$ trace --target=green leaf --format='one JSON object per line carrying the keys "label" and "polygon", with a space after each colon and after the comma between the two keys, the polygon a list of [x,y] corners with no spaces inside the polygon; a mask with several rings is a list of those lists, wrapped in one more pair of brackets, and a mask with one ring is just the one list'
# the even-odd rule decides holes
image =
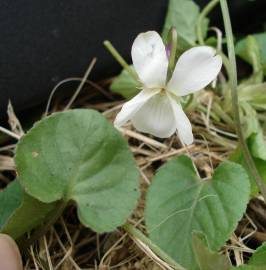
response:
{"label": "green leaf", "polygon": [[266,146],[263,135],[263,132],[261,128],[259,128],[258,132],[253,134],[249,137],[247,141],[248,145],[253,157],[258,158],[264,160],[266,160]]}
{"label": "green leaf", "polygon": [[242,110],[242,123],[245,137],[248,145],[253,157],[258,158],[264,160],[266,160],[266,146],[263,135],[263,131],[258,120],[257,112],[253,109],[251,105],[245,101],[241,101],[240,106]]}
{"label": "green leaf", "polygon": [[47,204],[43,203],[24,193],[23,200],[20,206],[13,214],[8,220],[6,224],[2,227],[2,232],[10,235],[13,239],[17,239],[27,232],[29,232],[39,226],[40,226],[49,219],[50,215],[57,209],[57,203],[53,203]]}
{"label": "green leaf", "polygon": [[241,101],[240,105],[242,110],[242,123],[245,137],[248,145],[253,157],[263,159],[261,160],[266,160],[266,145],[263,136],[263,131],[258,120],[257,113],[248,102]]}
{"label": "green leaf", "polygon": [[148,232],[152,241],[153,241],[179,263],[191,270],[197,269],[196,262],[192,248],[192,231],[203,232],[206,236],[211,250],[215,251],[219,250],[230,236],[236,227],[244,212],[249,199],[250,187],[248,176],[242,167],[232,162],[226,162],[219,166],[215,171],[212,179],[204,180],[200,180],[195,173],[191,160],[187,156],[182,156],[166,163],[158,172],[153,180],[148,192],[146,200],[145,218]]}
{"label": "green leaf", "polygon": [[20,141],[17,147],[15,160],[19,177],[22,185],[28,194],[45,203],[49,203],[61,200],[65,202],[73,201],[77,204],[79,220],[85,225],[98,232],[111,231],[124,223],[136,204],[138,196],[138,172],[126,142],[115,128],[97,111],[81,109],[53,114],[37,123]]}
{"label": "green leaf", "polygon": [[[266,33],[258,33],[251,36],[254,37],[258,45],[261,57],[261,60],[260,60],[263,66],[264,74],[266,74]],[[250,64],[253,64],[253,62],[252,58],[247,50],[248,44],[247,46],[248,40],[248,39],[250,36],[241,40],[236,44],[236,54],[244,60]],[[256,54],[256,48],[252,48],[251,53]]]}
{"label": "green leaf", "polygon": [[254,109],[261,110],[266,110],[266,83],[262,83],[258,84],[255,84],[249,85],[245,87],[241,87],[238,92],[239,94],[239,100],[241,101],[248,102]]}
{"label": "green leaf", "polygon": [[266,270],[266,242],[265,242],[258,248],[257,248],[256,252],[253,254],[248,263],[248,265],[255,266],[265,267]]}
{"label": "green leaf", "polygon": [[[18,180],[14,180],[3,192],[7,198],[4,201],[0,198],[1,211],[4,212],[9,209],[8,215],[0,215],[1,221],[1,232],[9,235],[16,239],[23,235],[23,234],[40,225],[47,219],[52,211],[56,209],[57,203],[45,204],[31,197],[24,192]],[[12,201],[16,202],[15,207],[8,208]]]}
{"label": "green leaf", "polygon": [[[121,95],[127,99],[129,99],[135,96],[140,90],[140,83],[138,84],[135,79],[134,80],[130,74],[129,74],[127,70],[124,69],[119,75],[116,79],[114,79],[110,87],[111,91],[112,91]],[[133,68],[135,67],[131,66],[132,69],[135,69]]]}
{"label": "green leaf", "polygon": [[13,181],[2,191],[0,193],[0,230],[1,230],[3,226],[7,221],[15,210],[20,206],[22,200],[23,194],[23,192],[18,182],[19,181]]}
{"label": "green leaf", "polygon": [[211,270],[216,269],[223,270],[227,270],[230,268],[231,264],[229,260],[225,255],[216,253],[217,252],[212,252],[209,248],[207,240],[205,235],[201,233],[193,233],[192,236],[192,244],[194,253],[200,270]]}
{"label": "green leaf", "polygon": [[165,40],[166,40],[169,31],[172,27],[176,28],[178,35],[178,42],[184,42],[191,46],[195,45],[195,42],[197,38],[196,33],[196,28],[197,20],[199,16],[199,9],[198,5],[191,0],[170,0],[169,2],[168,9],[162,35]]}
{"label": "green leaf", "polygon": [[244,135],[246,139],[250,137],[253,134],[257,134],[260,127],[259,122],[257,118],[257,114],[256,112],[249,103],[241,101],[243,102],[240,103],[241,113],[242,111],[241,121],[243,126],[244,134]]}

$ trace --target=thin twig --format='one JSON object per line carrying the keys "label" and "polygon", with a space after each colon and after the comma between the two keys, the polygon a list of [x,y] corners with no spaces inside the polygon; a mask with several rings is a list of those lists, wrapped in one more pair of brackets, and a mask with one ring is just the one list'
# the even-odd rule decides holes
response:
{"label": "thin twig", "polygon": [[[57,83],[52,90],[49,96],[44,114],[44,116],[45,118],[48,114],[52,99],[56,91],[64,84],[70,82],[82,82],[83,78],[79,77],[69,77],[71,78],[67,78]],[[112,100],[114,100],[113,96],[101,87],[95,83],[89,80],[86,80],[85,82],[93,87],[101,93],[106,97]]]}
{"label": "thin twig", "polygon": [[1,132],[7,135],[16,139],[16,140],[20,140],[21,136],[5,128],[0,126],[0,132]]}
{"label": "thin twig", "polygon": [[146,136],[139,133],[135,132],[134,131],[123,128],[119,128],[120,131],[125,135],[139,140],[145,142],[145,143],[153,146],[157,148],[167,149],[167,147],[166,145],[159,142]]}

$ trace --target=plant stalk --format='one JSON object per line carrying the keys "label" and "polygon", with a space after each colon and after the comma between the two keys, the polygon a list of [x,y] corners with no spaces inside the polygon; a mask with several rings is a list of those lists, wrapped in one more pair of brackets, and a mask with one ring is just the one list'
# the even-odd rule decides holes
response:
{"label": "plant stalk", "polygon": [[226,35],[227,45],[230,64],[230,72],[229,74],[230,78],[229,82],[231,90],[232,105],[233,109],[234,117],[236,125],[236,131],[238,136],[239,142],[242,148],[243,154],[249,170],[251,174],[252,174],[261,193],[264,198],[265,203],[266,201],[266,188],[262,179],[260,175],[257,170],[256,166],[250,153],[244,137],[241,124],[239,108],[238,102],[237,83],[238,85],[237,78],[237,72],[236,61],[233,36],[232,29],[229,12],[228,5],[226,0],[220,0],[220,2],[224,23]]}

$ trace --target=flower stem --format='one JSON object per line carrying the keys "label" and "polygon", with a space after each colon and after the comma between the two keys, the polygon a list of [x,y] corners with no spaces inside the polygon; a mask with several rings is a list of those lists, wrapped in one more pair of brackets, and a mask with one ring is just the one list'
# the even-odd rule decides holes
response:
{"label": "flower stem", "polygon": [[243,133],[240,118],[239,105],[238,107],[237,78],[237,71],[234,44],[232,29],[227,1],[225,0],[220,0],[220,2],[224,23],[226,35],[227,45],[230,64],[230,74],[229,72],[230,79],[229,81],[231,89],[231,94],[233,111],[236,125],[236,129],[240,145],[241,145],[244,157],[250,172],[253,176],[260,191],[264,198],[265,203],[266,201],[266,188],[261,177],[258,172],[247,145]]}
{"label": "flower stem", "polygon": [[139,239],[140,240],[145,244],[155,253],[162,259],[172,267],[176,270],[186,270],[185,268],[180,265],[156,245],[140,231],[132,225],[128,223],[126,223],[123,227],[126,232],[135,238]]}
{"label": "flower stem", "polygon": [[197,33],[198,40],[200,45],[204,45],[204,40],[202,31],[203,25],[203,21],[205,17],[206,17],[208,13],[212,11],[215,6],[219,3],[219,0],[212,0],[206,5],[200,14],[198,20],[196,29]]}
{"label": "flower stem", "polygon": [[127,71],[132,77],[132,78],[138,82],[140,82],[139,81],[138,77],[136,73],[127,63],[124,59],[114,47],[111,43],[110,41],[106,40],[105,42],[104,40],[104,45],[107,49],[117,61],[123,68],[127,70]]}

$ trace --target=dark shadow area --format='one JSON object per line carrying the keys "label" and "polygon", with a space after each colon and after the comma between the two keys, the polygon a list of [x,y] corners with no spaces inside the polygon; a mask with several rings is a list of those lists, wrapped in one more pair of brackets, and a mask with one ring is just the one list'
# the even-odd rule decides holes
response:
{"label": "dark shadow area", "polygon": [[[47,101],[49,94],[54,86],[63,79],[74,76],[82,77],[92,58],[97,57],[98,61],[91,75],[93,81],[106,78],[119,72],[120,67],[105,49],[102,44],[105,39],[109,39],[123,56],[130,61],[130,49],[133,40],[138,33],[149,30],[160,30],[163,24],[168,2],[164,0],[149,1],[145,0],[127,1],[123,0],[109,1],[104,0],[90,1],[76,1],[72,0],[66,1],[53,0],[43,1],[38,0],[12,1],[3,0],[0,7],[0,32],[1,36],[0,51],[0,113],[1,119],[5,115],[7,100],[11,99],[15,110],[19,112]],[[264,26],[266,5],[266,1],[262,0],[253,1],[243,0],[230,1],[231,13],[235,34],[240,35],[256,31],[262,31]],[[219,7],[217,7],[211,15],[211,24],[222,28],[222,20]],[[209,2],[208,0],[198,0],[197,2],[202,6]]]}

